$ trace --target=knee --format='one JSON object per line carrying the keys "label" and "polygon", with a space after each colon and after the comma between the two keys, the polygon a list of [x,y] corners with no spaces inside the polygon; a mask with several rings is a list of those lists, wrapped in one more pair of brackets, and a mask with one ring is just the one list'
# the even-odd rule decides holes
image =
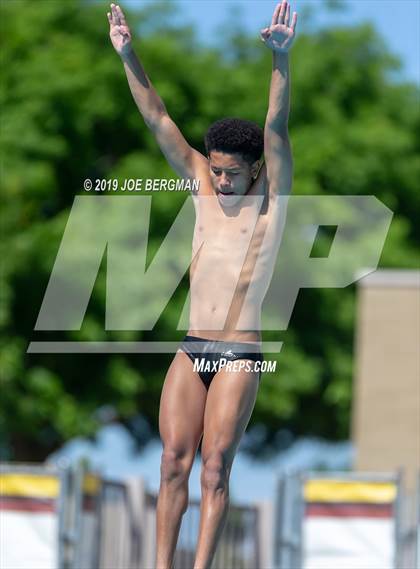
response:
{"label": "knee", "polygon": [[161,459],[161,482],[184,481],[188,479],[188,475],[189,469],[187,463],[187,457],[185,451],[174,448],[164,448]]}
{"label": "knee", "polygon": [[229,471],[226,459],[222,451],[214,451],[207,456],[203,458],[203,462],[201,480],[202,489],[210,491],[227,490],[228,476]]}

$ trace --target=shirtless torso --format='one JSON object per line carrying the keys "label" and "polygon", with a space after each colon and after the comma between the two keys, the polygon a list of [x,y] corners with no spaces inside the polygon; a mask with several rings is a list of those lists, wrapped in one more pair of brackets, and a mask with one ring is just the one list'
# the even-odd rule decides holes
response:
{"label": "shirtless torso", "polygon": [[238,206],[233,209],[225,210],[217,199],[209,176],[200,179],[200,190],[198,195],[193,197],[195,203],[196,215],[192,252],[193,260],[190,273],[190,284],[191,302],[189,335],[218,340],[240,342],[261,342],[261,306],[269,284],[275,260],[284,217],[279,207],[278,195],[269,192],[265,166],[263,166],[249,191]]}

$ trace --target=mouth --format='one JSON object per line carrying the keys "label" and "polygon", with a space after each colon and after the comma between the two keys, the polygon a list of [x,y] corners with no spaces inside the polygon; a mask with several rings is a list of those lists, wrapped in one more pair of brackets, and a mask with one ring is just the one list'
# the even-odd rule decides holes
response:
{"label": "mouth", "polygon": [[225,196],[230,195],[234,195],[234,192],[230,192],[219,190],[219,193]]}

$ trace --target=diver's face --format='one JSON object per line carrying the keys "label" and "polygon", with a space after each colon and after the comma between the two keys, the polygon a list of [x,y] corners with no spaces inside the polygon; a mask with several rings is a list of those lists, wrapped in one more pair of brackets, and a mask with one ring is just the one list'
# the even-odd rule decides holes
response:
{"label": "diver's face", "polygon": [[210,172],[212,184],[221,205],[225,207],[231,207],[239,203],[242,198],[249,190],[252,184],[258,162],[252,166],[247,162],[238,154],[229,154],[218,151],[211,151],[209,157]]}

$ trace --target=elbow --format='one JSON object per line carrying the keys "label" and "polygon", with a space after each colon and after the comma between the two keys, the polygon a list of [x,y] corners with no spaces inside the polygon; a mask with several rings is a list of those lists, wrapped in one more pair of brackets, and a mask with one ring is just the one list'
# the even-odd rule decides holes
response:
{"label": "elbow", "polygon": [[154,131],[159,128],[162,122],[168,115],[166,108],[163,102],[158,96],[153,99],[148,101],[147,105],[144,105],[142,114],[145,122],[147,126],[150,130]]}
{"label": "elbow", "polygon": [[159,129],[162,123],[162,122],[167,115],[166,111],[162,110],[159,110],[154,112],[147,115],[143,115],[144,120],[147,127],[153,132]]}

